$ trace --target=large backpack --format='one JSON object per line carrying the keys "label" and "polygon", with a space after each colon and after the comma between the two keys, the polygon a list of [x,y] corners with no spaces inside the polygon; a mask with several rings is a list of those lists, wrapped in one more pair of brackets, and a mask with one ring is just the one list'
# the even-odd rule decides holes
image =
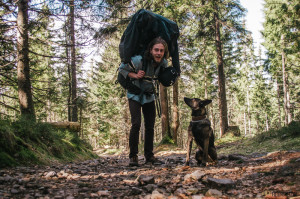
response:
{"label": "large backpack", "polygon": [[172,58],[172,65],[176,70],[179,75],[180,73],[179,56],[178,49],[178,45],[177,40],[179,36],[179,29],[176,23],[160,15],[154,13],[145,9],[141,9],[134,14],[131,20],[123,34],[119,46],[119,52],[122,63],[129,63],[132,57],[136,55],[143,55],[149,43],[156,37],[160,36],[167,42],[170,55]]}
{"label": "large backpack", "polygon": [[[174,84],[180,72],[179,57],[177,40],[179,36],[179,31],[178,27],[176,23],[160,15],[154,13],[145,9],[141,9],[134,14],[131,20],[123,34],[119,46],[119,53],[121,60],[124,64],[129,64],[135,72],[132,62],[131,64],[131,57],[138,55],[143,56],[146,49],[149,43],[155,38],[160,36],[167,42],[170,55],[172,58],[172,63],[173,67],[162,70],[159,76],[159,80],[165,87],[170,86]],[[132,83],[132,80],[128,77],[125,78],[120,72],[118,72],[117,81],[120,85],[131,93],[136,94],[141,94],[142,90]]]}

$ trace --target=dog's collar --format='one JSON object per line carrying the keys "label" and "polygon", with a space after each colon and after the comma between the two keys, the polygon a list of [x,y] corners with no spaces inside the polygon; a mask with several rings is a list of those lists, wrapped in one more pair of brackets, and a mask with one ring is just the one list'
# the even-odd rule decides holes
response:
{"label": "dog's collar", "polygon": [[205,114],[204,116],[192,116],[192,121],[197,121],[202,120],[206,118]]}
{"label": "dog's collar", "polygon": [[[201,124],[199,125],[205,124],[210,126],[211,124],[209,120],[210,119],[207,119],[204,115],[204,119],[202,115],[202,119],[198,119],[199,117],[192,117],[192,121],[190,122],[191,126],[193,123]],[[195,119],[197,118],[198,120]]]}

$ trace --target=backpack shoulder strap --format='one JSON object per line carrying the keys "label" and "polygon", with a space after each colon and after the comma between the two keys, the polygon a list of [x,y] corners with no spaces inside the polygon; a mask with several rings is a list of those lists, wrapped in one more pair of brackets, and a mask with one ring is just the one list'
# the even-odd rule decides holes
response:
{"label": "backpack shoulder strap", "polygon": [[129,65],[133,70],[136,74],[136,69],[132,62],[132,60],[128,63]]}

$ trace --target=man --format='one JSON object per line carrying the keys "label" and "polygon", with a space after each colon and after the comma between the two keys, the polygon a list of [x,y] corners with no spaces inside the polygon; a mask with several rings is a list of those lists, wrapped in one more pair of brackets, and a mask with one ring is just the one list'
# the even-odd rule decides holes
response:
{"label": "man", "polygon": [[156,114],[155,109],[155,103],[154,88],[153,83],[150,79],[157,77],[162,67],[167,67],[168,63],[166,59],[169,57],[168,46],[166,42],[160,37],[157,37],[149,43],[148,47],[143,57],[139,55],[131,58],[132,63],[135,68],[135,70],[128,64],[122,63],[120,67],[120,72],[125,78],[128,76],[133,80],[132,83],[136,85],[142,91],[138,94],[134,94],[128,91],[127,92],[127,96],[129,103],[129,108],[131,116],[131,127],[129,139],[129,146],[130,150],[129,159],[130,159],[129,166],[138,166],[138,150],[139,134],[141,123],[141,109],[143,113],[145,128],[145,132],[144,155],[147,163],[152,163],[159,162],[157,158],[154,157],[153,150],[154,128]]}

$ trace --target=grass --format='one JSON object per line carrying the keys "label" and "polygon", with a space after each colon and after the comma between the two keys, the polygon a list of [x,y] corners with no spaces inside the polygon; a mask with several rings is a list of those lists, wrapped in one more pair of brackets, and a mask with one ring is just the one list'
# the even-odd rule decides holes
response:
{"label": "grass", "polygon": [[300,122],[292,122],[286,127],[277,130],[273,129],[269,131],[261,133],[252,137],[234,137],[230,135],[222,138],[216,141],[216,145],[218,149],[218,153],[227,155],[230,154],[235,154],[237,153],[246,155],[253,153],[262,153],[276,151],[282,151],[280,150],[288,151],[292,150],[296,151],[300,151]]}
{"label": "grass", "polygon": [[[254,153],[265,153],[282,150],[287,151],[293,150],[300,151],[300,122],[293,122],[286,127],[276,130],[273,129],[267,132],[263,132],[260,134],[254,135],[251,137],[245,137],[243,136],[237,137],[230,134],[226,136],[216,140],[215,143],[219,155],[240,154],[248,155]],[[166,151],[185,151],[184,149],[180,149],[174,142],[170,137],[166,136],[158,143],[154,143],[154,153]],[[104,155],[118,155],[124,153],[124,148],[117,149],[115,148],[104,148],[98,151],[98,153]],[[139,144],[139,154],[143,154],[144,144],[143,142]],[[194,149],[196,146],[194,143],[193,145]]]}
{"label": "grass", "polygon": [[[46,165],[57,163],[74,162],[98,157],[92,150],[91,146],[79,138],[76,132],[65,130],[57,129],[46,123],[34,122],[26,120],[11,121],[5,120],[0,120],[0,168],[24,165],[22,166],[39,164]],[[288,151],[292,150],[296,151],[300,151],[300,122],[292,122],[291,124],[278,130],[273,129],[267,132],[263,132],[252,137],[237,137],[229,135],[217,140],[216,143],[218,154],[224,154],[224,155],[240,153],[241,154],[263,153],[283,150]],[[170,137],[166,137],[159,143],[155,144],[155,151],[175,151],[179,149]],[[108,147],[100,151],[101,154],[119,154],[124,153],[124,148],[117,149]],[[139,147],[141,154],[143,154],[142,142]]]}
{"label": "grass", "polygon": [[92,148],[78,137],[76,132],[54,128],[49,124],[21,119],[17,121],[0,120],[0,168],[22,165],[29,165],[42,164],[46,165],[54,163],[60,163],[94,158],[98,157],[92,152]]}

